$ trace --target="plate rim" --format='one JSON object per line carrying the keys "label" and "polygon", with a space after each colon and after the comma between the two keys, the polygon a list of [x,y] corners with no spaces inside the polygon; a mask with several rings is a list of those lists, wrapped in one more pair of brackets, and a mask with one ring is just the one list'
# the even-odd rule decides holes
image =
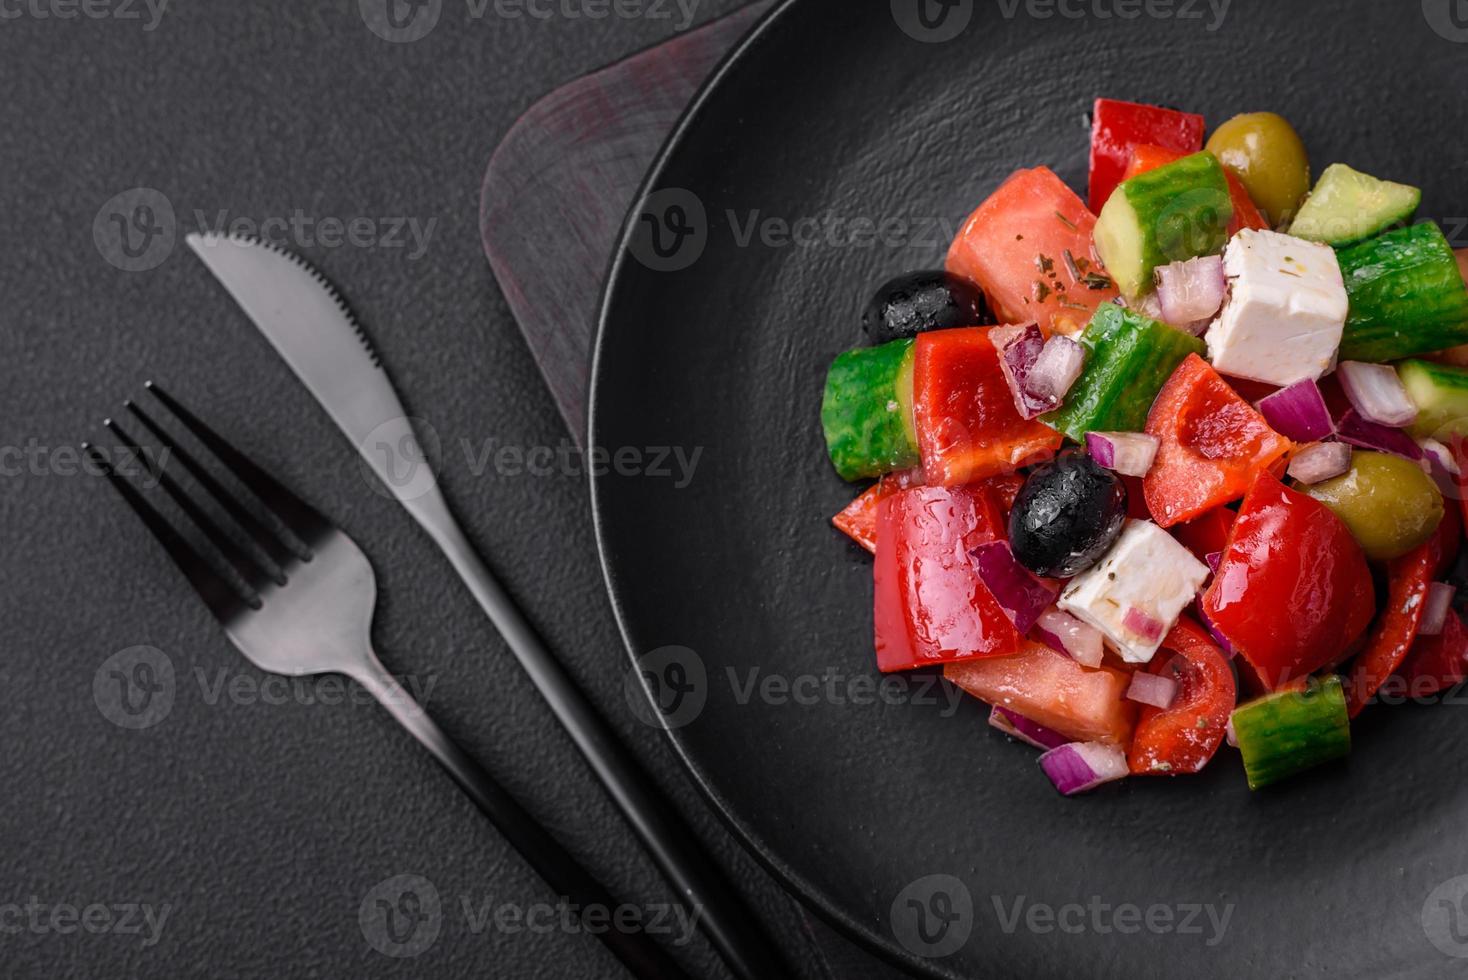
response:
{"label": "plate rim", "polygon": [[[598,406],[603,388],[603,360],[612,309],[630,253],[630,245],[636,230],[636,219],[676,153],[681,148],[710,100],[737,64],[769,37],[800,0],[779,0],[722,58],[698,89],[658,151],[623,219],[598,303],[587,404],[587,446],[596,446],[600,423]],[[879,931],[848,914],[766,845],[736,812],[733,804],[718,791],[709,775],[695,760],[677,732],[660,723],[659,728],[690,780],[742,847],[749,853],[795,898],[856,945],[909,974],[945,980],[962,980],[961,975],[942,968],[938,962],[917,957],[885,938]],[[635,665],[637,656],[607,545],[605,506],[600,489],[603,478],[589,468],[588,479],[594,536],[605,589],[628,662]],[[644,682],[641,693],[655,704]]]}

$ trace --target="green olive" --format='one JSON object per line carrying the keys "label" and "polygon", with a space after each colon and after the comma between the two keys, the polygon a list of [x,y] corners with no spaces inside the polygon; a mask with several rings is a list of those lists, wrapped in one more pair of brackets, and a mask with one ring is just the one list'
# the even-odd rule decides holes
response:
{"label": "green olive", "polygon": [[1340,477],[1299,489],[1327,506],[1346,524],[1369,558],[1387,561],[1405,554],[1431,537],[1445,514],[1441,492],[1425,471],[1416,463],[1401,457],[1376,452],[1356,451],[1351,470]]}
{"label": "green olive", "polygon": [[1311,188],[1310,164],[1303,141],[1288,121],[1275,113],[1251,113],[1234,117],[1218,128],[1209,139],[1206,148],[1241,179],[1253,200],[1273,227],[1279,227],[1296,212]]}

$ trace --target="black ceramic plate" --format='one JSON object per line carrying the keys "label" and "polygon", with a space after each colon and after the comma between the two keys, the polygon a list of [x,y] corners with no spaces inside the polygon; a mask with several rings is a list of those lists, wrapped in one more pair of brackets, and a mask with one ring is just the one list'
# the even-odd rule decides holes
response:
{"label": "black ceramic plate", "polygon": [[870,561],[827,523],[853,495],[827,464],[818,419],[821,383],[832,356],[862,342],[858,315],[872,287],[891,273],[940,264],[953,229],[1012,169],[1047,163],[1084,196],[1090,102],[1099,95],[1188,107],[1216,124],[1236,112],[1272,109],[1296,122],[1319,168],[1335,160],[1425,188],[1424,209],[1463,247],[1468,209],[1468,27],[1451,0],[1336,3],[1233,0],[1219,22],[1220,3],[1111,0],[920,0],[846,0],[796,0],[781,6],[721,69],[672,138],[633,217],[606,296],[593,395],[593,443],[611,450],[668,446],[701,453],[691,482],[661,477],[628,454],[593,486],[607,576],[631,652],[659,686],[675,745],[709,795],[757,853],[819,910],[868,944],[917,970],[950,977],[1197,976],[1434,977],[1468,969],[1467,706],[1372,708],[1357,727],[1352,759],[1254,795],[1230,749],[1200,778],[1134,780],[1075,801],[1058,797],[1037,769],[1034,752],[987,729],[987,709],[917,675],[873,693]]}

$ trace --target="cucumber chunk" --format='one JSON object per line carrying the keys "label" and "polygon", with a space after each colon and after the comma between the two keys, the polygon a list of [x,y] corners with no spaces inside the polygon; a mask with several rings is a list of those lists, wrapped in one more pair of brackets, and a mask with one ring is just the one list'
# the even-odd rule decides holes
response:
{"label": "cucumber chunk", "polygon": [[1407,360],[1398,365],[1398,373],[1410,397],[1419,410],[1418,418],[1409,428],[1409,433],[1418,439],[1468,435],[1468,370],[1419,360]]}
{"label": "cucumber chunk", "polygon": [[1324,171],[1312,193],[1295,218],[1289,230],[1292,236],[1337,247],[1349,246],[1374,236],[1393,226],[1410,221],[1420,205],[1422,193],[1418,188],[1379,179],[1355,170],[1343,164],[1333,164]]}
{"label": "cucumber chunk", "polygon": [[1349,755],[1351,747],[1349,719],[1342,683],[1338,676],[1332,675],[1323,681],[1311,681],[1304,690],[1278,692],[1237,708],[1232,716],[1235,737],[1242,755],[1250,790],[1256,790],[1280,781],[1307,769]]}
{"label": "cucumber chunk", "polygon": [[882,476],[890,472],[915,467],[920,460],[913,414],[913,384],[914,342],[910,337],[877,347],[852,350],[838,356],[829,369],[824,391],[821,417],[829,455],[840,477],[849,481]]}
{"label": "cucumber chunk", "polygon": [[1337,253],[1350,303],[1339,359],[1382,362],[1428,353],[1468,343],[1468,290],[1451,247],[1436,223],[1428,222],[1388,232]]}
{"label": "cucumber chunk", "polygon": [[1062,408],[1042,417],[1043,421],[1076,442],[1084,442],[1087,431],[1138,432],[1144,429],[1153,401],[1179,364],[1191,353],[1204,354],[1206,349],[1203,341],[1139,313],[1107,303],[1100,308],[1078,340],[1087,351],[1085,370],[1072,388]]}
{"label": "cucumber chunk", "polygon": [[1234,213],[1225,171],[1212,153],[1198,153],[1122,182],[1103,208],[1094,232],[1095,247],[1107,270],[1128,300],[1135,300],[1152,290],[1155,269],[1173,262],[1221,253],[1227,241],[1227,230]]}

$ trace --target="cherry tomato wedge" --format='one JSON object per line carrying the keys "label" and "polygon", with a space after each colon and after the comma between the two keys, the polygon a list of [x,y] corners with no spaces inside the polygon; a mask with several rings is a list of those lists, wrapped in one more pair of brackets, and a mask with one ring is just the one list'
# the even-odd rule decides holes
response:
{"label": "cherry tomato wedge", "polygon": [[920,487],[898,492],[878,503],[877,547],[874,568],[874,625],[878,668],[886,673],[977,657],[1002,656],[1018,652],[1023,641],[1009,617],[983,583],[969,555],[977,546],[1003,538],[1004,518],[994,495],[981,488]]}
{"label": "cherry tomato wedge", "polygon": [[1273,430],[1257,411],[1245,401],[1200,357],[1191,353],[1160,391],[1149,415],[1145,431],[1161,441],[1156,460],[1144,480],[1145,500],[1155,521],[1165,529],[1200,516],[1214,508],[1242,497],[1258,473],[1282,465],[1293,443]]}
{"label": "cherry tomato wedge", "polygon": [[1344,523],[1323,504],[1285,486],[1270,473],[1260,473],[1244,500],[1213,581],[1202,597],[1202,612],[1233,647],[1265,690],[1276,690],[1289,681],[1312,673],[1337,660],[1368,628],[1374,609],[1374,587],[1364,554]]}
{"label": "cherry tomato wedge", "polygon": [[1223,741],[1230,715],[1237,703],[1236,684],[1226,656],[1200,626],[1185,617],[1180,619],[1164,640],[1162,649],[1176,652],[1170,659],[1159,655],[1148,668],[1152,673],[1174,677],[1179,687],[1174,703],[1166,709],[1143,706],[1127,761],[1133,774],[1174,775],[1200,772],[1213,757]]}

